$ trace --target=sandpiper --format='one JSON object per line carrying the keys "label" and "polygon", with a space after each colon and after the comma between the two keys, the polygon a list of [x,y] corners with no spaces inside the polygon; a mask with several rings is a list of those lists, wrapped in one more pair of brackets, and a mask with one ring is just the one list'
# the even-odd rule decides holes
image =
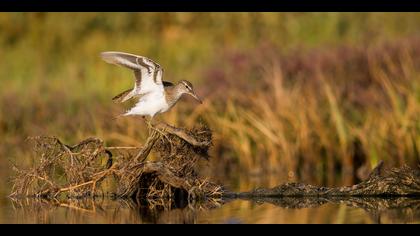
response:
{"label": "sandpiper", "polygon": [[139,99],[135,106],[120,116],[138,115],[143,117],[150,116],[149,125],[156,114],[162,113],[167,111],[174,106],[176,102],[180,99],[183,94],[187,94],[195,98],[198,102],[202,103],[201,99],[194,92],[192,84],[186,80],[181,80],[175,85],[172,83],[167,81],[163,81],[163,69],[161,66],[150,59],[145,57],[127,53],[110,51],[108,52],[102,52],[101,56],[103,60],[109,63],[123,66],[128,68],[134,70],[135,78],[134,89],[129,89],[117,95],[112,99],[116,102],[124,102],[135,97]]}

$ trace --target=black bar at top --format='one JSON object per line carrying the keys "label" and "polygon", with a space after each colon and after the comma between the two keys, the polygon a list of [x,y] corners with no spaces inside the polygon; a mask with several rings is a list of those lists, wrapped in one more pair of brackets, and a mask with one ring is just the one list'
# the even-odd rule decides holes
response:
{"label": "black bar at top", "polygon": [[296,0],[222,0],[0,0],[0,10],[3,11],[127,11],[131,12],[154,11],[164,12],[167,11],[219,11],[223,12],[240,11],[299,11],[347,11],[361,11],[365,12],[378,11],[416,11],[420,10],[420,1],[416,0],[383,1],[375,0]]}

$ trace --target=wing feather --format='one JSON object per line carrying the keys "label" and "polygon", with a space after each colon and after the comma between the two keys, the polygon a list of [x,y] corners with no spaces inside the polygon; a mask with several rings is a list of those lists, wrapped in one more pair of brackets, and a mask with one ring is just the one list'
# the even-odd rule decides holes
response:
{"label": "wing feather", "polygon": [[148,58],[141,56],[136,55],[122,52],[116,52],[111,51],[107,52],[101,52],[101,58],[108,63],[113,64],[120,65],[133,70],[136,78],[135,85],[135,90],[137,94],[142,94],[157,90],[162,91],[164,86],[162,81],[163,75],[163,70],[161,66],[152,60]]}
{"label": "wing feather", "polygon": [[133,91],[133,89],[129,89],[119,94],[112,98],[113,101],[115,102],[119,102],[121,103],[126,101],[130,99],[134,96]]}

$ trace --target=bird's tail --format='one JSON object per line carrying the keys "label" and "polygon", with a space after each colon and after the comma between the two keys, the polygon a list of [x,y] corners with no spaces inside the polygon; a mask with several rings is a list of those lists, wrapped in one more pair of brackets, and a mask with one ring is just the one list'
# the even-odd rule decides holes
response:
{"label": "bird's tail", "polygon": [[112,120],[116,120],[121,117],[125,115],[125,113],[121,114],[118,115],[113,117]]}

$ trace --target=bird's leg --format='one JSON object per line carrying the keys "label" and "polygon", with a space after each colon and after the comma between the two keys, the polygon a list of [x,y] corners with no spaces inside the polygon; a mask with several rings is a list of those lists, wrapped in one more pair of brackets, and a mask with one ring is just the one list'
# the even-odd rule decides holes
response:
{"label": "bird's leg", "polygon": [[153,127],[152,123],[153,119],[153,116],[151,116],[149,120],[148,120],[150,128],[151,127]]}
{"label": "bird's leg", "polygon": [[152,118],[148,120],[147,118],[146,120],[146,116],[141,116],[148,128],[149,134],[150,136],[151,132],[151,129],[155,129],[154,128],[151,123]]}
{"label": "bird's leg", "polygon": [[151,118],[148,122],[149,132],[149,134],[151,129],[152,131],[152,129],[158,132],[164,136],[166,137],[166,136],[160,129],[153,126],[152,121],[153,117],[151,117]]}
{"label": "bird's leg", "polygon": [[148,126],[149,134],[150,135],[151,135],[151,131],[152,129],[159,133],[165,138],[166,138],[170,145],[171,151],[172,154],[172,148],[173,144],[171,140],[169,138],[167,134],[158,128],[154,127],[152,123],[153,117],[153,115],[148,121],[143,115],[143,118]]}
{"label": "bird's leg", "polygon": [[147,117],[143,116],[142,117],[145,121],[146,125],[147,124],[149,132],[149,136],[151,132],[150,132],[152,129],[156,131],[161,132],[156,128],[154,127],[152,123],[153,118],[152,116],[149,120],[145,118]]}
{"label": "bird's leg", "polygon": [[152,121],[153,117],[152,116],[149,120],[145,119],[146,121],[146,123],[150,132],[151,129],[155,129],[154,128],[152,124]]}

